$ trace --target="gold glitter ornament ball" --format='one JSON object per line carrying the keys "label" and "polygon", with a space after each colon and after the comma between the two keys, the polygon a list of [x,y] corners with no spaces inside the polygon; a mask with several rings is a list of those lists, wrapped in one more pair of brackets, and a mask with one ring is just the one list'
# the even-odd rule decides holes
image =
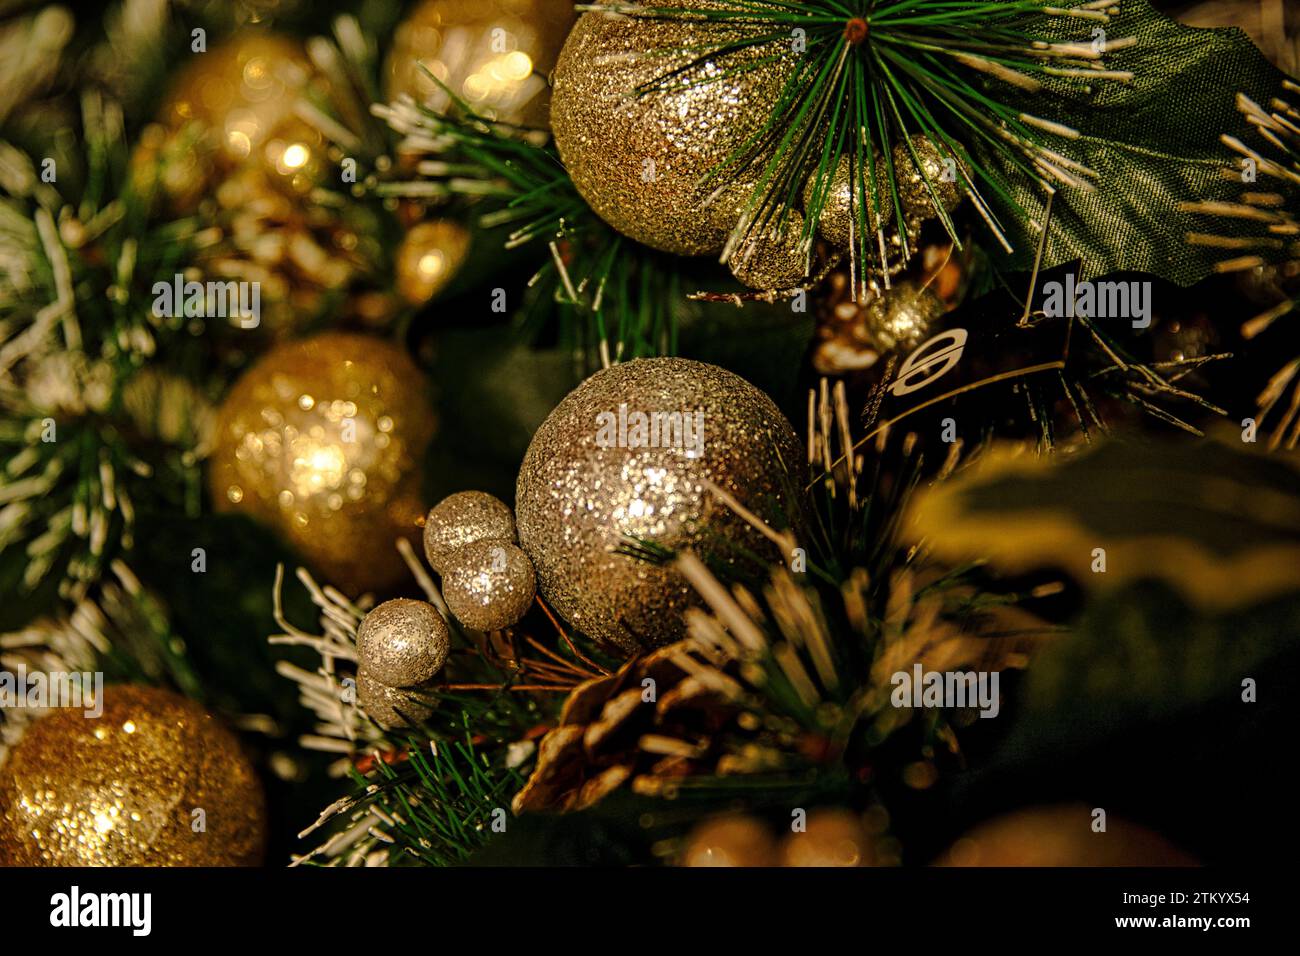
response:
{"label": "gold glitter ornament ball", "polygon": [[[857,213],[858,187],[853,176],[851,159],[845,155],[838,162],[832,176],[817,225],[817,234],[840,249],[848,249],[860,232]],[[877,153],[874,160],[876,192],[874,209],[867,169],[862,170],[862,194],[872,235],[883,225],[887,225],[893,220],[894,210],[887,171],[882,157]],[[816,177],[811,177],[804,187],[803,198],[805,213],[812,207],[817,182]],[[875,244],[869,237],[868,247],[873,248]]]}
{"label": "gold glitter ornament ball", "polygon": [[919,345],[928,335],[933,325],[946,311],[946,305],[932,289],[909,279],[894,284],[892,288],[879,290],[872,304],[868,307],[865,321],[867,330],[881,352],[897,348],[909,349]]}
{"label": "gold glitter ornament ball", "polygon": [[445,663],[450,647],[450,633],[446,623],[436,608],[424,601],[401,598],[384,602],[370,611],[362,621],[357,634],[358,668],[392,687],[414,686],[431,680]]}
{"label": "gold glitter ornament ball", "polygon": [[0,772],[0,864],[19,866],[239,866],[260,864],[264,850],[266,824],[263,791],[235,736],[198,705],[165,690],[113,684],[102,691],[103,714],[87,718],[83,709],[61,708],[29,726]]}
{"label": "gold glitter ornament ball", "polygon": [[515,542],[516,533],[514,517],[506,504],[490,494],[477,491],[465,491],[450,495],[429,511],[424,523],[423,540],[426,558],[433,569],[443,574],[445,560],[455,552],[469,544],[480,541]]}
{"label": "gold glitter ornament ball", "polygon": [[807,275],[808,258],[802,237],[804,218],[797,210],[791,210],[785,222],[779,225],[773,223],[765,228],[756,226],[741,241],[729,259],[729,268],[737,280],[754,289],[771,290],[787,290],[799,284]]}
{"label": "gold glitter ornament ball", "polygon": [[388,343],[362,335],[330,332],[275,347],[236,382],[218,410],[210,472],[211,495],[218,510],[247,513],[281,535],[331,583],[351,593],[383,588],[404,579],[408,571],[394,545],[399,535],[414,539],[422,511],[418,498],[422,458],[435,430],[427,381],[405,352]]}
{"label": "gold glitter ornament ball", "polygon": [[676,641],[684,632],[683,612],[696,601],[693,590],[672,566],[652,564],[617,552],[629,535],[675,549],[708,548],[723,561],[728,558],[719,541],[770,554],[773,546],[705,488],[711,481],[778,528],[790,510],[787,489],[802,486],[801,473],[786,475],[782,468],[801,469],[805,456],[790,424],[771,399],[741,378],[716,366],[679,358],[631,360],[596,373],[563,400],[537,430],[525,456],[517,483],[516,512],[520,542],[536,569],[539,592],[578,629],[612,648],[627,653]]}
{"label": "gold glitter ornament ball", "polygon": [[[946,149],[942,151],[923,133],[909,137],[912,149],[916,152],[926,177],[946,212],[951,213],[961,201],[962,197],[955,161]],[[893,147],[893,159],[898,190],[905,217],[923,220],[937,216],[934,201],[906,143],[900,142]]]}
{"label": "gold glitter ornament ball", "polygon": [[423,0],[397,29],[385,69],[386,98],[390,101],[405,93],[441,112],[451,104],[447,92],[424,72],[424,68],[483,117],[542,129],[547,123],[549,93],[546,81],[576,15],[571,0]]}
{"label": "gold glitter ornament ball", "polygon": [[433,695],[419,689],[409,689],[390,686],[360,670],[356,679],[357,704],[377,725],[386,730],[402,729],[425,722],[435,709],[437,701]]}
{"label": "gold glitter ornament ball", "polygon": [[741,815],[725,815],[707,820],[695,827],[688,837],[680,862],[681,866],[730,868],[741,867],[769,867],[779,865],[778,850],[765,824],[758,819]]}
{"label": "gold glitter ornament ball", "polygon": [[518,547],[508,542],[486,540],[470,544],[453,553],[444,563],[442,591],[450,611],[464,626],[481,631],[500,630],[514,625],[522,618],[532,604],[536,591],[534,569],[526,554]]}
{"label": "gold glitter ornament ball", "polygon": [[[620,232],[651,247],[675,254],[698,255],[720,252],[751,194],[753,183],[703,179],[763,127],[797,58],[786,41],[748,47],[692,65],[707,52],[746,34],[744,30],[718,21],[657,20],[586,12],[578,20],[562,50],[554,75],[551,120],[556,145],[579,193],[603,219]],[[689,68],[665,80],[670,90],[638,93],[638,89],[690,64]],[[713,8],[708,0],[662,0],[661,7]]]}

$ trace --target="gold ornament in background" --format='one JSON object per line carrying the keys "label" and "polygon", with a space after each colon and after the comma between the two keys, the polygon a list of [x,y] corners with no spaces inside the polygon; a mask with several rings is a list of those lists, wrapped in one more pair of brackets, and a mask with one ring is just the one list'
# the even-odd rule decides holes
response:
{"label": "gold ornament in background", "polygon": [[981,824],[956,841],[935,863],[941,866],[1032,867],[1063,866],[1197,866],[1197,862],[1155,832],[1112,816],[1107,819],[1105,832],[1093,830],[1093,809],[1083,805],[1037,807],[1017,811]]}
{"label": "gold ornament in background", "polygon": [[[921,163],[921,166],[945,212],[951,213],[961,201],[962,197],[956,161],[946,149],[942,151],[924,134],[917,134],[908,138]],[[921,220],[932,218],[938,214],[926,182],[913,159],[907,143],[900,142],[894,145],[893,160],[898,190],[905,217]]]}
{"label": "gold ornament in background", "polygon": [[704,821],[691,832],[681,859],[681,865],[688,867],[768,867],[778,865],[777,849],[765,823],[758,819],[741,815],[727,815]]}
{"label": "gold ornament in background", "polygon": [[417,224],[405,234],[397,251],[396,266],[397,288],[407,302],[413,305],[421,305],[437,296],[456,276],[468,255],[470,244],[470,232],[464,225],[453,220],[438,220]]}
{"label": "gold ornament in background", "polygon": [[790,210],[784,223],[778,225],[774,222],[764,228],[755,227],[740,242],[728,260],[729,267],[737,280],[754,289],[771,290],[786,290],[797,286],[808,274],[808,257],[802,238],[805,218],[796,210]]}
{"label": "gold ornament in background", "polygon": [[839,808],[814,809],[807,817],[805,829],[801,832],[791,832],[783,840],[781,846],[781,865],[788,867],[864,867],[874,864],[870,838],[860,818],[850,810]]}
{"label": "gold ornament in background", "polygon": [[299,43],[261,28],[247,27],[206,53],[190,53],[165,100],[157,122],[145,128],[132,159],[132,179],[141,190],[157,195],[178,215],[196,214],[207,230],[194,260],[194,279],[258,283],[261,307],[260,328],[276,337],[292,331],[318,313],[331,295],[339,295],[375,261],[373,214],[349,200],[318,203],[313,192],[325,182],[339,153],[331,151],[322,134],[297,116],[296,107],[303,98],[327,94],[325,79],[312,67]]}
{"label": "gold ornament in background", "polygon": [[357,631],[357,661],[359,670],[392,687],[407,687],[428,683],[441,669],[450,651],[450,633],[446,623],[437,609],[425,601],[400,598],[384,602],[367,613]]}
{"label": "gold ornament in background", "polygon": [[946,305],[932,289],[912,280],[902,280],[888,289],[881,289],[867,309],[866,318],[867,328],[877,347],[883,352],[898,349],[907,350],[919,345],[928,335],[932,326],[946,311]]}
{"label": "gold ornament in background", "polygon": [[[627,654],[674,641],[684,633],[683,613],[697,598],[677,570],[616,552],[631,536],[673,549],[717,549],[720,542],[733,542],[759,554],[772,552],[772,545],[707,489],[706,480],[715,483],[765,520],[780,527],[791,506],[786,489],[801,486],[801,477],[782,470],[801,468],[805,456],[788,420],[766,395],[733,373],[705,363],[676,358],[638,359],[599,371],[561,401],[535,433],[519,471],[516,513],[520,543],[535,567],[539,592],[581,632]],[[654,414],[660,428],[638,430],[635,423]]]}
{"label": "gold ornament in background", "polygon": [[189,62],[182,67],[161,110],[160,121],[164,129],[183,142],[193,142],[198,178],[207,181],[215,172],[201,168],[204,161],[228,170],[251,165],[266,173],[291,194],[303,194],[319,181],[324,163],[324,144],[321,135],[296,116],[295,105],[313,83],[320,83],[299,44],[289,38],[250,27],[206,53],[191,53]]}
{"label": "gold ornament in background", "polygon": [[836,269],[819,288],[815,301],[817,328],[811,361],[818,374],[834,376],[865,370],[875,365],[882,354],[893,348],[907,349],[918,345],[949,306],[944,296],[955,296],[962,272],[956,262],[930,263],[933,253],[943,247],[927,247],[922,251],[928,275],[932,269],[939,273],[927,286],[909,279],[897,280],[889,290],[873,277],[858,302],[852,299],[849,268]]}
{"label": "gold ornament in background", "polygon": [[514,544],[503,541],[484,540],[472,543],[454,552],[443,561],[442,593],[452,614],[467,628],[482,631],[502,630],[517,623],[529,609],[536,594],[534,569],[526,554]]}
{"label": "gold ornament in background", "polygon": [[[797,58],[785,41],[755,46],[701,63],[669,78],[670,92],[636,92],[701,57],[703,51],[744,35],[746,30],[720,21],[658,20],[586,12],[579,18],[561,52],[555,71],[550,117],[556,145],[579,193],[602,218],[620,232],[651,247],[675,254],[694,255],[721,253],[728,235],[740,220],[755,183],[731,182],[727,173],[709,182],[703,180],[764,125]],[[662,7],[709,7],[708,0],[663,0]]]}
{"label": "gold ornament in background", "polygon": [[404,93],[440,112],[451,104],[447,92],[425,74],[421,64],[480,115],[497,120],[542,129],[548,125],[548,77],[576,15],[571,0],[424,0],[397,28],[385,68],[385,94],[390,101]]}
{"label": "gold ornament in background", "polygon": [[429,511],[424,523],[423,540],[426,559],[434,570],[443,573],[445,561],[455,552],[469,544],[480,541],[514,542],[516,538],[515,522],[509,507],[494,496],[478,491],[465,491],[451,494]]}
{"label": "gold ornament in background", "polygon": [[146,687],[111,685],[102,691],[102,715],[88,718],[83,709],[59,708],[27,729],[0,772],[0,864],[22,866],[213,866],[258,865],[264,852],[266,821],[262,788],[236,737],[196,704],[170,692]]}
{"label": "gold ornament in background", "polygon": [[[858,188],[852,177],[850,157],[844,156],[838,162],[832,176],[817,225],[817,234],[839,249],[848,249],[859,237],[860,230],[857,212]],[[867,237],[868,248],[875,248],[874,235],[882,225],[887,225],[893,220],[894,210],[888,175],[883,158],[877,153],[874,158],[876,191],[874,211],[867,169],[861,171],[863,197],[866,211],[865,219],[870,223],[871,235]],[[816,177],[810,177],[804,188],[803,199],[805,213],[811,208],[817,181]]]}
{"label": "gold ornament in background", "polygon": [[355,334],[327,333],[276,347],[245,372],[230,391],[218,411],[210,475],[211,492],[217,509],[248,514],[280,534],[333,584],[353,593],[390,586],[408,573],[393,543],[398,536],[414,537],[422,511],[418,501],[422,458],[435,430],[427,380],[403,351],[384,341]]}

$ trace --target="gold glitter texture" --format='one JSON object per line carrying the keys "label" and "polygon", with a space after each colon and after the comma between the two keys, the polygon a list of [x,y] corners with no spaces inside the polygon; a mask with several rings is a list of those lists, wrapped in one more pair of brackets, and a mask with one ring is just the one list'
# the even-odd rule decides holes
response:
{"label": "gold glitter texture", "polygon": [[393,544],[399,535],[414,537],[422,510],[418,502],[422,458],[435,429],[427,381],[404,352],[385,342],[358,334],[327,333],[274,348],[240,378],[219,408],[210,473],[211,492],[217,510],[246,512],[284,537],[332,583],[351,592],[383,588],[405,578],[406,568]]}
{"label": "gold glitter texture", "polygon": [[442,574],[444,563],[451,554],[469,544],[479,541],[490,540],[509,542],[515,541],[515,523],[509,507],[494,496],[478,491],[465,491],[450,495],[429,511],[424,523],[423,540],[426,558],[433,569]]}
{"label": "gold glitter texture", "polygon": [[[534,564],[540,593],[579,630],[611,647],[627,653],[676,641],[684,632],[682,613],[695,602],[693,590],[675,570],[614,552],[631,536],[676,549],[711,549],[723,560],[718,542],[735,542],[756,553],[771,553],[772,545],[706,489],[705,480],[714,482],[761,517],[780,526],[781,515],[789,512],[788,486],[802,487],[801,478],[782,469],[802,467],[803,453],[791,425],[768,397],[738,376],[713,365],[676,358],[634,360],[598,372],[567,396],[538,429],[523,460],[517,485],[516,514],[521,545]],[[598,436],[601,414],[618,416],[622,404],[629,413],[680,413],[703,419],[702,454],[692,457],[685,440],[674,447],[660,435],[660,447],[612,447]]]}
{"label": "gold glitter texture", "polygon": [[451,105],[447,93],[424,72],[422,66],[483,117],[534,127],[544,127],[547,122],[548,91],[546,81],[576,14],[571,0],[424,0],[397,29],[385,69],[386,99],[393,100],[403,92],[441,112]]}
{"label": "gold glitter texture", "polygon": [[445,663],[450,647],[450,631],[436,608],[424,601],[400,598],[384,602],[370,611],[362,621],[357,634],[358,668],[384,683],[394,687],[405,687],[424,683],[432,679]]}
{"label": "gold glitter texture", "polygon": [[[658,80],[741,34],[741,28],[717,22],[611,17],[599,12],[583,13],[566,41],[555,70],[551,117],[556,144],[578,191],[599,216],[620,232],[651,247],[676,254],[697,255],[721,252],[728,234],[737,224],[755,185],[723,174],[705,183],[706,176],[763,127],[796,60],[789,43],[762,44],[702,61],[672,78],[670,91],[637,94],[638,87]],[[661,0],[662,7],[708,7],[707,0]]]}
{"label": "gold glitter texture", "polygon": [[453,553],[445,560],[442,582],[443,595],[452,614],[465,626],[475,630],[492,631],[512,626],[522,618],[531,605],[536,593],[534,569],[526,554],[518,547],[508,542],[485,540],[472,543]]}
{"label": "gold glitter texture", "polygon": [[754,228],[745,236],[731,256],[728,264],[735,278],[751,288],[784,290],[796,286],[807,274],[808,257],[801,238],[804,225],[803,215],[792,209],[783,224],[772,223],[765,229]]}
{"label": "gold glitter texture", "polygon": [[[938,215],[931,195],[906,143],[900,142],[894,146],[893,157],[899,193],[905,217],[924,220]],[[915,150],[930,184],[946,212],[952,212],[962,199],[959,184],[953,179],[943,179],[948,174],[949,163],[955,163],[946,152],[941,153],[932,141],[922,133],[910,137],[911,147]]]}
{"label": "gold glitter texture", "polygon": [[[852,176],[852,161],[845,155],[839,160],[833,172],[816,230],[820,236],[840,249],[848,249],[860,231],[857,219],[857,185]],[[876,187],[876,211],[872,212],[872,200],[870,186],[866,180],[868,171],[864,168],[861,173],[864,184],[862,188],[872,235],[883,225],[892,221],[894,210],[888,175],[883,159],[878,153],[874,159]],[[811,205],[817,180],[812,176],[804,187],[803,198],[805,212]],[[875,240],[868,236],[868,246],[875,247]]]}
{"label": "gold glitter texture", "polygon": [[[86,717],[82,709],[59,709],[31,725],[0,772],[0,864],[21,866],[211,866],[258,865],[265,849],[265,807],[261,787],[236,738],[196,704],[165,690],[116,684],[103,690],[103,713],[97,718]],[[195,810],[203,810],[204,832],[195,832]]]}

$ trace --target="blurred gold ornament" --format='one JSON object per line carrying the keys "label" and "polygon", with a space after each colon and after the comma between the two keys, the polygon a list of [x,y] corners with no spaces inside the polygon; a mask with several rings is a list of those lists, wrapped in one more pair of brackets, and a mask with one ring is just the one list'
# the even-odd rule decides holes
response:
{"label": "blurred gold ornament", "polygon": [[796,210],[791,210],[783,224],[772,223],[765,227],[754,227],[738,244],[727,262],[736,280],[752,288],[766,290],[787,290],[799,284],[808,274],[808,257],[802,236],[805,218]]}
{"label": "blurred gold ornament", "polygon": [[548,126],[548,77],[576,15],[570,0],[424,0],[397,28],[385,68],[385,94],[390,101],[405,93],[441,112],[451,104],[447,92],[425,74],[424,68],[483,117],[538,128]]}
{"label": "blurred gold ornament", "polygon": [[420,305],[434,298],[456,277],[468,254],[470,245],[470,234],[467,228],[455,220],[437,220],[417,224],[405,234],[397,251],[396,266],[397,287],[406,301],[413,305]]}
{"label": "blurred gold ornament", "polygon": [[689,867],[770,867],[778,864],[777,848],[763,821],[747,816],[729,815],[707,820],[696,827],[688,838],[680,864]]}
{"label": "blurred gold ornament", "polygon": [[887,289],[881,289],[867,308],[865,319],[868,331],[879,350],[909,349],[917,345],[928,336],[933,325],[946,311],[945,303],[930,288],[911,280],[904,280]]}
{"label": "blurred gold ornament", "polygon": [[191,60],[181,69],[161,109],[160,122],[172,135],[191,142],[199,164],[205,159],[228,170],[252,164],[264,171],[294,194],[302,194],[318,183],[324,166],[324,137],[296,116],[295,105],[312,84],[320,83],[299,44],[287,37],[249,27],[208,52],[190,54]]}
{"label": "blurred gold ornament", "polygon": [[514,625],[522,618],[532,604],[536,592],[534,569],[526,554],[518,547],[507,541],[484,540],[467,545],[448,556],[443,563],[442,592],[451,613],[466,627],[482,631],[500,630]]}
{"label": "blurred gold ornament", "polygon": [[410,687],[428,682],[441,670],[450,649],[450,633],[446,623],[436,608],[424,601],[400,598],[384,602],[368,612],[358,628],[357,639],[358,669],[392,687]]}
{"label": "blurred gold ornament", "polygon": [[[586,12],[569,35],[555,68],[551,120],[557,147],[579,193],[603,219],[620,232],[655,249],[686,255],[720,253],[750,198],[755,182],[729,181],[728,173],[710,180],[707,175],[758,133],[772,112],[784,82],[798,58],[784,41],[748,46],[724,56],[706,57],[704,53],[745,35],[747,29],[718,21],[614,17],[601,12]],[[658,6],[712,8],[708,0],[663,0]],[[640,93],[641,87],[662,80],[671,88]]]}
{"label": "blurred gold ornament", "polygon": [[872,865],[871,843],[863,824],[856,814],[846,809],[817,809],[808,814],[804,832],[792,832],[784,838],[781,847],[781,865],[789,867],[859,867]]}
{"label": "blurred gold ornament", "polygon": [[1094,810],[1084,805],[1038,807],[1017,811],[979,825],[953,844],[935,863],[941,866],[984,866],[997,867],[1020,866],[1196,866],[1196,861],[1152,831],[1112,816],[1106,822],[1105,831],[1094,830]]}
{"label": "blurred gold ornament", "polygon": [[398,536],[414,537],[422,509],[418,503],[422,458],[435,429],[426,379],[403,351],[388,343],[362,335],[327,333],[274,348],[239,378],[218,411],[210,475],[211,492],[217,509],[247,513],[283,536],[335,585],[352,592],[383,588],[404,578],[407,570],[393,544]]}
{"label": "blurred gold ornament", "polygon": [[315,195],[336,159],[321,132],[298,117],[296,106],[310,95],[325,95],[328,86],[295,41],[260,28],[247,27],[207,53],[191,53],[164,102],[158,121],[144,129],[132,160],[132,179],[142,191],[159,196],[176,215],[196,214],[206,228],[194,261],[196,278],[257,283],[261,305],[260,326],[275,336],[289,332],[319,312],[331,294],[345,289],[375,258],[365,247],[374,231],[371,212],[335,192],[342,202],[318,202]]}
{"label": "blurred gold ornament", "polygon": [[442,574],[444,562],[451,554],[469,544],[480,541],[494,541],[515,542],[516,536],[514,518],[508,506],[494,496],[478,491],[465,491],[450,495],[429,511],[424,523],[423,540],[426,558],[433,569]]}
{"label": "blurred gold ornament", "polygon": [[[839,249],[847,249],[860,238],[861,230],[858,223],[858,186],[852,174],[850,157],[844,156],[838,161],[832,176],[817,225],[817,234]],[[883,158],[877,153],[874,158],[876,190],[874,210],[867,168],[860,171],[866,219],[870,224],[871,233],[866,240],[868,248],[875,248],[874,235],[882,225],[887,225],[893,220],[894,210],[888,175]],[[803,199],[805,213],[811,208],[817,183],[816,177],[810,177],[804,188]]]}
{"label": "blurred gold ornament", "polygon": [[536,432],[520,469],[515,500],[519,539],[536,570],[539,591],[561,615],[590,637],[627,653],[671,643],[684,633],[683,612],[696,601],[693,590],[671,565],[657,564],[620,553],[630,539],[643,539],[668,549],[715,548],[720,541],[768,554],[773,545],[711,492],[706,483],[713,482],[766,521],[777,523],[789,512],[788,488],[802,486],[800,477],[782,470],[801,468],[805,456],[789,422],[770,399],[743,379],[719,367],[676,357],[632,360],[598,372],[563,399]]}
{"label": "blurred gold ornament", "polygon": [[198,705],[166,690],[113,684],[102,691],[102,715],[90,718],[82,709],[58,708],[28,728],[0,772],[0,864],[22,866],[209,866],[258,865],[264,851],[266,822],[263,789],[234,736]]}
{"label": "blurred gold ornament", "polygon": [[[962,200],[957,162],[946,149],[941,151],[924,133],[909,137],[911,148],[904,142],[897,143],[893,150],[893,160],[898,190],[905,217],[923,220],[939,216],[926,182],[927,177],[945,212],[951,213]],[[912,149],[916,152],[920,168],[912,156]]]}

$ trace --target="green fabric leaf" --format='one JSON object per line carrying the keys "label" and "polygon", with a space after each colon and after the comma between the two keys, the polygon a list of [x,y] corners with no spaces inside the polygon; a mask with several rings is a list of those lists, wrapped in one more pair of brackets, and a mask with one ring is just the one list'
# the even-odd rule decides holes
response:
{"label": "green fabric leaf", "polygon": [[[1057,192],[1044,266],[1083,258],[1083,279],[1118,271],[1146,271],[1187,286],[1208,275],[1222,251],[1186,244],[1186,233],[1203,229],[1192,214],[1178,211],[1178,202],[1193,200],[1227,200],[1240,192],[1241,185],[1223,177],[1220,171],[1235,165],[1235,158],[1219,140],[1221,133],[1241,133],[1246,127],[1234,104],[1239,91],[1264,104],[1280,90],[1284,75],[1272,66],[1239,28],[1206,29],[1183,26],[1154,10],[1146,0],[1126,0],[1106,30],[1111,42],[1129,36],[1138,38],[1135,46],[1106,53],[1106,68],[1133,71],[1132,82],[1097,81],[1090,94],[1077,92],[1061,82],[1036,94],[1001,95],[1030,114],[1069,124],[1082,134],[1078,140],[1058,140],[1054,148],[1098,172],[1093,192],[1063,186]],[[1014,246],[1008,267],[1027,270],[1033,263],[1046,201],[1032,185],[984,143],[969,144],[978,160],[1004,172],[1014,198],[1028,214],[1003,223]]]}

